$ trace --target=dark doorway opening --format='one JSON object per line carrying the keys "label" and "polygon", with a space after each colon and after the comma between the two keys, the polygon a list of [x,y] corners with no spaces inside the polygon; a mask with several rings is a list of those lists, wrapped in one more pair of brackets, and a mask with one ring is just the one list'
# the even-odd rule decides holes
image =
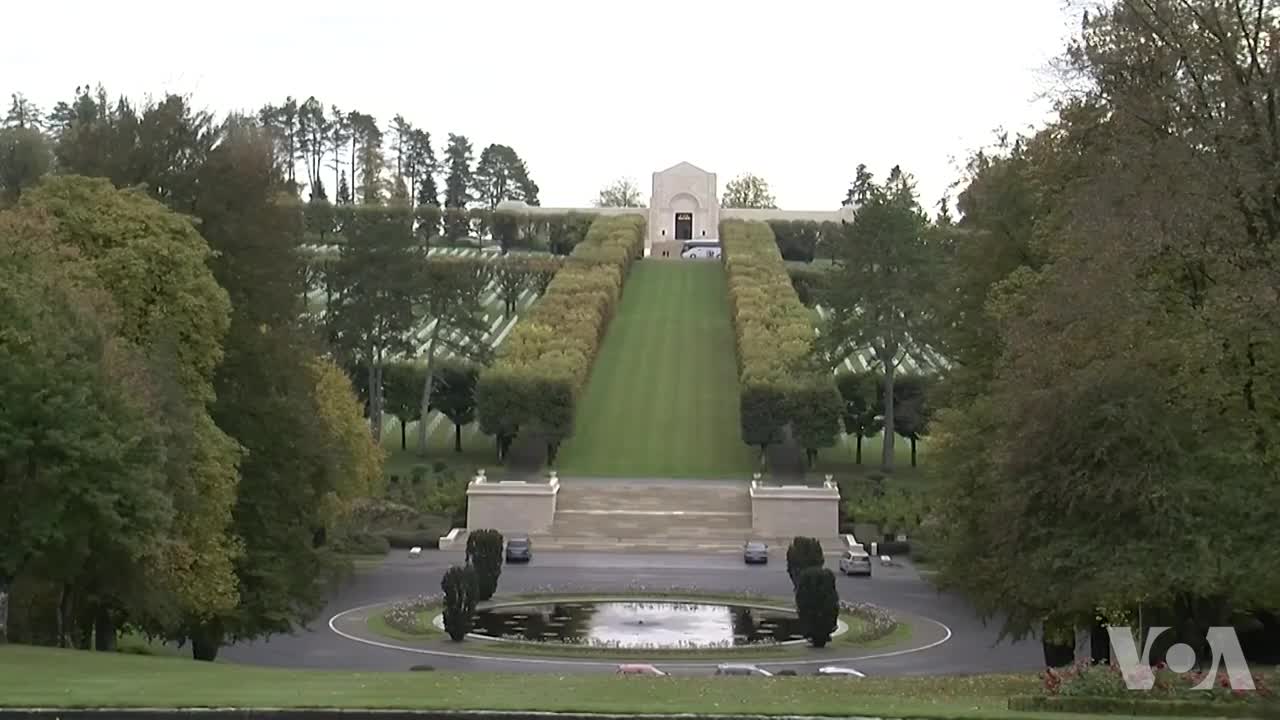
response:
{"label": "dark doorway opening", "polygon": [[675,218],[675,240],[688,240],[692,239],[692,213],[676,213]]}

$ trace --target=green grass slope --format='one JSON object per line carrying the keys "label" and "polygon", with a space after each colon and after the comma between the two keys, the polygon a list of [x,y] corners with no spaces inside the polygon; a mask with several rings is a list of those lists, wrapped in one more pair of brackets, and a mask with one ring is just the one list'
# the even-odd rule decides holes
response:
{"label": "green grass slope", "polygon": [[753,470],[755,453],[740,440],[736,359],[723,270],[718,262],[639,262],[631,272],[617,316],[612,322],[578,410],[574,435],[561,450],[559,466],[564,475],[643,477],[739,477]]}

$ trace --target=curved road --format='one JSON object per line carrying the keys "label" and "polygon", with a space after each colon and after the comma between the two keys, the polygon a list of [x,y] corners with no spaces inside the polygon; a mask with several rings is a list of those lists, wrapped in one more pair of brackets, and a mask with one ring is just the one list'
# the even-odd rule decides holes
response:
{"label": "curved road", "polygon": [[[220,655],[233,662],[286,667],[368,670],[405,670],[419,663],[449,670],[513,672],[611,672],[617,663],[601,661],[564,661],[510,657],[480,658],[484,645],[475,641],[456,646],[462,657],[374,646],[345,638],[329,628],[329,618],[352,608],[438,592],[440,577],[448,565],[463,561],[460,552],[428,552],[418,559],[409,559],[403,551],[395,551],[381,565],[361,567],[329,603],[324,612],[305,632],[227,647]],[[982,624],[966,602],[935,590],[909,566],[883,567],[877,564],[872,578],[836,576],[843,600],[870,602],[906,614],[931,619],[942,626],[918,620],[907,648],[934,645],[922,651],[901,653],[898,646],[856,653],[860,660],[838,662],[874,676],[1038,670],[1043,662],[1038,642],[997,642],[998,628]],[[499,584],[500,593],[539,591],[601,591],[643,588],[743,592],[786,597],[792,590],[782,559],[773,557],[766,566],[745,566],[737,555],[706,555],[539,552],[529,565],[505,565]],[[803,670],[795,661],[757,662],[774,670],[790,666]],[[710,667],[694,668],[684,662],[659,662],[663,666],[683,666],[690,672],[710,672]]]}

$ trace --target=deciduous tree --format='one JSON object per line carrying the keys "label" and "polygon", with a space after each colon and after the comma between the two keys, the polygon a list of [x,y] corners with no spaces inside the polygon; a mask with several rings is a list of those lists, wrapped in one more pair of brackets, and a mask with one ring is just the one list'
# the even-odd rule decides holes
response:
{"label": "deciduous tree", "polygon": [[645,207],[641,191],[637,184],[630,178],[620,178],[601,189],[594,205],[598,207],[608,207],[641,208]]}
{"label": "deciduous tree", "polygon": [[721,207],[732,208],[762,208],[767,209],[776,208],[776,201],[769,189],[768,183],[762,178],[751,173],[744,173],[730,180],[726,184],[721,203]]}

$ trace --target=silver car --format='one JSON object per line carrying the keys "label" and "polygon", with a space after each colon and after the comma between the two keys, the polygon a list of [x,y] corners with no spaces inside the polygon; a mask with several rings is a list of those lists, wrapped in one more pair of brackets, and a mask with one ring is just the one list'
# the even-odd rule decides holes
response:
{"label": "silver car", "polygon": [[766,670],[750,664],[721,664],[716,667],[715,675],[720,676],[748,676],[773,677],[773,673]]}
{"label": "silver car", "polygon": [[842,573],[846,575],[851,575],[855,574],[869,576],[872,574],[872,564],[870,555],[864,551],[856,550],[848,550],[843,555],[839,563],[839,567]]}

